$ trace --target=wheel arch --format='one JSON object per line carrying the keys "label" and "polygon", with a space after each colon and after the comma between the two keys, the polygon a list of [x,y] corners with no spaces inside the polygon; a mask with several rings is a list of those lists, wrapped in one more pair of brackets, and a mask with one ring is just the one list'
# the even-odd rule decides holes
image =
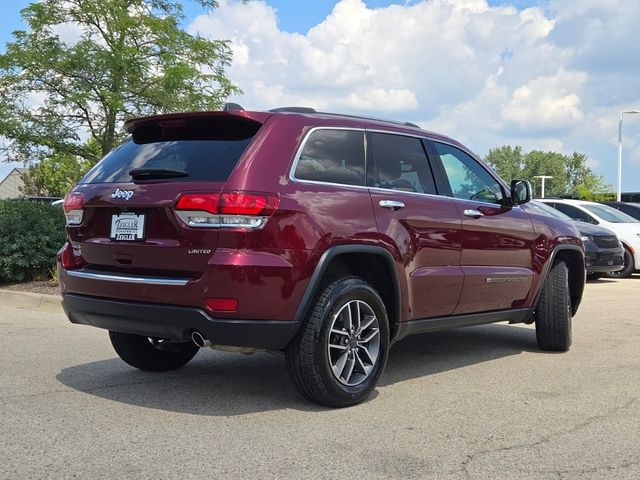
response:
{"label": "wheel arch", "polygon": [[397,324],[402,320],[402,294],[394,259],[391,253],[383,247],[370,245],[349,244],[335,246],[326,250],[319,260],[306,288],[295,314],[294,318],[300,325],[311,307],[315,294],[324,286],[341,276],[352,275],[359,276],[371,284],[381,297],[385,305],[389,319],[390,337],[394,338],[397,328]]}
{"label": "wheel arch", "polygon": [[586,274],[584,254],[583,250],[577,245],[557,245],[545,266],[543,274],[544,281],[540,285],[540,289],[537,294],[534,306],[537,306],[541,295],[543,286],[546,281],[552,266],[558,261],[564,261],[567,265],[569,272],[569,285],[572,309],[572,315],[575,315],[581,303],[586,278]]}

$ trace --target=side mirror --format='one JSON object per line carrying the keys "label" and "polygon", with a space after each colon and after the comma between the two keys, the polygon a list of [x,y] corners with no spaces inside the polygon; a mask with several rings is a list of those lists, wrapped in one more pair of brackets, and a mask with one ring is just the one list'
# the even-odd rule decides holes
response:
{"label": "side mirror", "polygon": [[530,182],[525,180],[513,180],[510,185],[511,189],[511,201],[513,205],[518,205],[523,204],[529,202],[532,198],[532,188]]}

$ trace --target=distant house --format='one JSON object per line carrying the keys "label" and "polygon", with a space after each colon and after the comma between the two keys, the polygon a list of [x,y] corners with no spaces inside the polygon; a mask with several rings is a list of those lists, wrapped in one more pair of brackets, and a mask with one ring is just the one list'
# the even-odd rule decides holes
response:
{"label": "distant house", "polygon": [[0,181],[0,199],[11,198],[22,196],[20,189],[24,184],[22,178],[22,174],[28,169],[22,168],[14,168],[4,179]]}

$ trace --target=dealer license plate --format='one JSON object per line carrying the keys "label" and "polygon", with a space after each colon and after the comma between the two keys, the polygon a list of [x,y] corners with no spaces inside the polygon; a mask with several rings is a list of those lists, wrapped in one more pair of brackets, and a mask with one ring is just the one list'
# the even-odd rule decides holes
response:
{"label": "dealer license plate", "polygon": [[111,231],[110,238],[114,240],[137,240],[144,239],[144,232],[145,216],[132,213],[124,213],[112,216]]}

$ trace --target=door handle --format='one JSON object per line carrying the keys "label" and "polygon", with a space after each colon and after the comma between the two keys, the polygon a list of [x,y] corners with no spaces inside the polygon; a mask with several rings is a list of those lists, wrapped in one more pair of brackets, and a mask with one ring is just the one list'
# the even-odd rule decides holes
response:
{"label": "door handle", "polygon": [[378,202],[380,207],[389,209],[393,210],[397,210],[405,207],[405,205],[403,202],[390,200],[382,200]]}
{"label": "door handle", "polygon": [[467,209],[463,212],[465,216],[466,216],[474,218],[479,218],[484,216],[484,214],[478,210],[474,209]]}

